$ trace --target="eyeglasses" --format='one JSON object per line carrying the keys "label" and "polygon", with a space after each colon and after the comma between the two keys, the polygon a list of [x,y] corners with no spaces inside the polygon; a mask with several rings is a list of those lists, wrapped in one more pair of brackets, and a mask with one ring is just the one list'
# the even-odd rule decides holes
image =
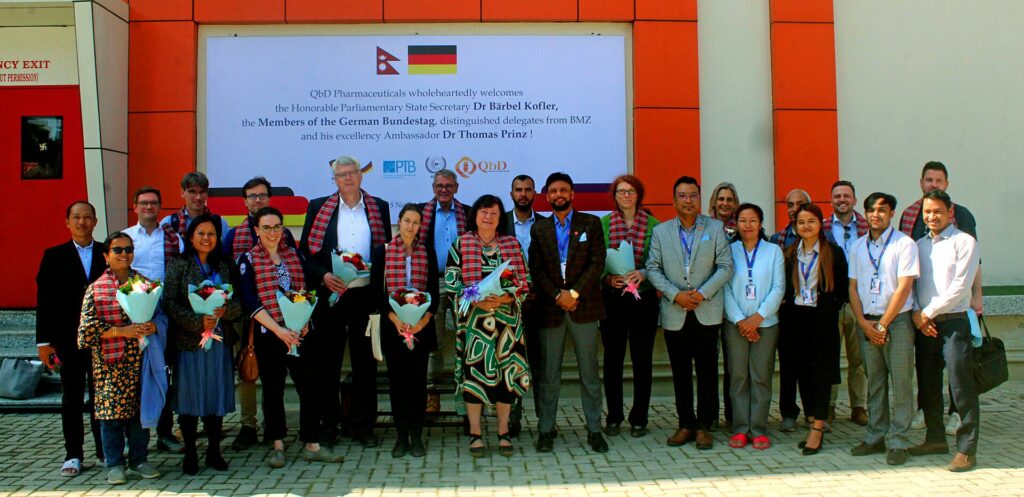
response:
{"label": "eyeglasses", "polygon": [[155,207],[160,205],[160,201],[138,201],[135,205],[142,207]]}
{"label": "eyeglasses", "polygon": [[676,195],[676,199],[677,198],[681,200],[699,200],[700,196],[698,193],[694,193],[690,194],[681,193]]}
{"label": "eyeglasses", "polygon": [[112,253],[117,255],[126,254],[131,254],[135,251],[133,246],[127,246],[123,247],[119,246],[117,247],[112,247],[109,249]]}
{"label": "eyeglasses", "polygon": [[332,174],[332,179],[348,179],[361,174],[357,171],[348,171],[344,172],[336,173]]}
{"label": "eyeglasses", "polygon": [[634,189],[616,189],[615,192],[618,195],[628,196],[632,196],[637,195],[637,191]]}
{"label": "eyeglasses", "polygon": [[243,196],[247,199],[253,201],[260,201],[269,199],[270,195],[266,193],[262,193],[260,194],[250,194]]}
{"label": "eyeglasses", "polygon": [[260,226],[261,231],[263,231],[269,233],[278,233],[280,232],[285,228],[281,225],[277,225],[271,226],[263,225],[265,226]]}
{"label": "eyeglasses", "polygon": [[436,190],[454,190],[458,186],[454,184],[437,184],[432,186]]}

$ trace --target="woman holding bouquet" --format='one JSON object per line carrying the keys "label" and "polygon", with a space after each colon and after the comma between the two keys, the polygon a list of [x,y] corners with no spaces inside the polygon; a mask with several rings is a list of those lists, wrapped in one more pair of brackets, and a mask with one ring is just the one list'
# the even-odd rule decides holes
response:
{"label": "woman holding bouquet", "polygon": [[[161,315],[148,322],[133,325],[117,300],[118,289],[136,274],[131,268],[134,250],[132,239],[125,232],[113,232],[104,243],[104,257],[109,267],[99,278],[86,289],[78,335],[79,348],[91,350],[93,375],[95,384],[95,416],[100,421],[101,435],[109,484],[122,484],[127,482],[123,453],[126,437],[129,449],[127,473],[147,479],[160,477],[160,473],[147,462],[149,433],[140,423],[140,412],[146,399],[142,396],[143,384],[143,351],[140,347],[140,339],[156,340],[152,335],[158,331],[157,322],[165,328],[167,318]],[[161,409],[163,402],[162,397],[156,409]]]}
{"label": "woman holding bouquet", "polygon": [[236,336],[234,327],[241,316],[241,306],[235,301],[228,298],[223,305],[214,309],[212,315],[198,314],[190,302],[189,294],[206,281],[218,288],[229,283],[233,272],[233,264],[222,254],[220,218],[209,214],[203,214],[193,220],[186,232],[186,247],[181,256],[170,260],[167,266],[163,306],[172,323],[172,335],[178,350],[178,366],[174,369],[176,394],[172,400],[172,409],[177,412],[185,447],[182,469],[184,474],[195,475],[199,471],[196,444],[199,417],[202,419],[208,442],[205,457],[206,466],[222,471],[228,469],[228,465],[221,455],[220,444],[223,417],[235,410],[233,371],[231,348],[223,339]]}
{"label": "woman holding bouquet", "polygon": [[[499,232],[504,210],[501,200],[493,195],[484,195],[475,202],[467,219],[467,231],[454,242],[449,252],[445,281],[446,291],[452,295],[454,308],[458,309],[464,302],[469,304],[467,312],[457,314],[455,379],[457,384],[456,395],[464,401],[470,426],[470,453],[475,457],[482,457],[486,450],[481,434],[480,420],[483,404],[495,405],[498,417],[498,452],[505,457],[512,456],[513,448],[508,432],[508,423],[511,406],[530,387],[530,381],[521,316],[521,306],[528,292],[528,275],[521,247],[515,237]],[[480,299],[474,298],[480,282],[506,262],[510,263],[500,276],[502,293]]]}
{"label": "woman holding bouquet", "polygon": [[[320,415],[317,411],[316,391],[311,389],[314,379],[310,377],[311,366],[306,352],[301,345],[301,339],[308,329],[290,330],[286,328],[277,295],[279,291],[303,293],[307,290],[300,253],[286,245],[278,246],[285,229],[281,212],[274,207],[264,207],[255,213],[256,231],[259,242],[253,249],[239,258],[240,293],[244,310],[254,321],[254,344],[263,391],[263,410],[265,421],[265,439],[274,441],[268,464],[273,468],[282,468],[286,462],[283,440],[287,432],[284,404],[285,376],[290,373],[299,397],[300,411],[300,428],[299,439],[305,443],[302,453],[305,460],[340,463],[344,458],[320,446]],[[298,356],[289,352],[295,346]]]}
{"label": "woman holding bouquet", "polygon": [[[387,361],[390,399],[398,437],[392,452],[392,457],[399,458],[409,453],[415,457],[423,457],[425,453],[422,434],[426,405],[427,365],[429,352],[435,348],[437,340],[433,318],[439,304],[438,273],[434,252],[421,243],[418,234],[421,227],[422,214],[419,205],[407,203],[399,213],[399,232],[389,244],[378,246],[373,252],[371,282],[376,294],[381,295],[380,310],[382,316],[380,330],[382,351]],[[426,303],[422,298],[429,298],[428,307],[415,322],[405,322],[392,309],[390,301],[397,292],[400,301],[407,288],[417,290],[409,304],[421,306]],[[405,303],[396,300],[396,306]]]}
{"label": "woman holding bouquet", "polygon": [[[653,228],[660,222],[643,209],[644,187],[638,178],[632,175],[624,175],[614,179],[609,190],[617,208],[601,219],[605,237],[609,249],[619,249],[620,245],[628,242],[632,249],[632,254],[618,254],[632,259],[633,270],[618,274],[609,271],[607,264],[602,286],[604,302],[607,308],[606,317],[600,324],[601,335],[604,348],[603,375],[608,412],[604,433],[616,437],[625,418],[623,411],[623,365],[628,341],[633,371],[633,401],[628,420],[632,437],[646,436],[652,383],[653,352],[658,322],[659,304],[655,289],[647,280],[645,266]],[[610,253],[606,262],[617,256]]]}

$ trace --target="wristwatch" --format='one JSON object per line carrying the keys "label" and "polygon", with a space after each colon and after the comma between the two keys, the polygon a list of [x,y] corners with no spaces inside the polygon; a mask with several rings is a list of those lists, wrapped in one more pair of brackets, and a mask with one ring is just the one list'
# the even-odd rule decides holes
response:
{"label": "wristwatch", "polygon": [[580,295],[579,294],[576,290],[572,289],[570,289],[569,292],[570,295],[574,300],[578,300]]}
{"label": "wristwatch", "polygon": [[887,332],[887,328],[879,322],[876,322],[874,329],[879,332]]}

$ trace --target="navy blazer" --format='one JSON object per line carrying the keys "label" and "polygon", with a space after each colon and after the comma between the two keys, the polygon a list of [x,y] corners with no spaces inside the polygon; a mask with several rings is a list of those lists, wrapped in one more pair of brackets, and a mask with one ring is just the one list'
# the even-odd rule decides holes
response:
{"label": "navy blazer", "polygon": [[92,260],[90,272],[86,275],[73,241],[69,241],[45,250],[36,276],[37,290],[36,339],[38,343],[48,343],[59,350],[77,350],[77,339],[83,300],[86,287],[100,277],[107,267],[103,255],[103,242],[94,239],[92,250]]}
{"label": "navy blazer", "polygon": [[[331,217],[326,230],[322,249],[315,255],[309,252],[309,235],[316,216],[328,197],[321,197],[310,201],[306,215],[305,221],[300,240],[300,251],[305,258],[304,267],[307,287],[318,291],[318,295],[328,295],[332,292],[327,290],[323,282],[324,275],[332,271],[331,251],[338,246],[337,229],[337,210]],[[370,196],[369,200],[364,198],[364,203],[370,201],[376,202],[379,209],[384,227],[384,243],[388,242],[393,238],[391,226],[391,217],[388,203],[378,197]],[[372,257],[373,252],[379,244],[375,244],[371,242],[371,253],[364,255],[368,258]],[[367,210],[367,221],[369,224],[369,216]]]}

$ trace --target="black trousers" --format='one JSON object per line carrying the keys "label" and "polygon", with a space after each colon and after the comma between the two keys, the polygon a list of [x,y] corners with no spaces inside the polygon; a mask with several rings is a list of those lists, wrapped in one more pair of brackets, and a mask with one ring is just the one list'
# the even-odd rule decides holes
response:
{"label": "black trousers", "polygon": [[796,400],[799,386],[800,397],[803,402],[805,411],[810,411],[809,400],[811,393],[803,384],[798,385],[798,370],[801,359],[800,354],[801,346],[797,334],[780,329],[778,345],[778,356],[780,380],[780,388],[779,405],[781,417],[785,419],[797,419],[801,411]]}
{"label": "black trousers", "polygon": [[728,349],[724,334],[720,334],[721,351],[723,367],[722,378],[722,386],[724,410],[724,416],[726,421],[731,424],[732,422],[732,402],[730,394],[729,396],[730,389],[731,377],[728,365]]}
{"label": "black trousers", "polygon": [[317,398],[319,393],[311,389],[312,383],[311,373],[312,353],[305,344],[299,347],[299,358],[288,354],[288,348],[271,332],[262,333],[257,325],[254,345],[262,388],[262,404],[265,425],[264,440],[271,441],[283,439],[287,434],[284,400],[286,375],[290,374],[299,397],[300,415],[299,440],[308,443],[316,443],[320,442],[321,420]]}
{"label": "black trousers", "polygon": [[601,338],[604,349],[603,364],[603,378],[607,408],[606,424],[622,423],[625,419],[623,411],[624,397],[623,391],[624,361],[628,342],[633,374],[633,400],[628,421],[631,426],[646,426],[648,422],[653,370],[653,351],[657,329],[659,306],[657,293],[653,290],[643,292],[639,301],[629,294],[621,295],[622,290],[604,286],[604,301],[606,305],[606,318],[600,322]]}
{"label": "black trousers", "polygon": [[[709,430],[711,425],[718,417],[719,408],[717,368],[718,359],[719,325],[704,325],[700,323],[694,312],[688,312],[682,330],[666,330],[664,334],[672,370],[677,412],[679,420],[678,428]],[[695,368],[697,379],[697,410],[694,412],[693,383],[693,373]]]}
{"label": "black trousers", "polygon": [[341,372],[346,343],[349,348],[353,381],[350,408],[346,422],[354,435],[366,434],[373,431],[378,413],[376,387],[377,362],[373,356],[370,337],[365,336],[370,310],[376,307],[370,286],[345,291],[335,306],[330,307],[325,299],[314,314],[314,327],[304,339],[304,348],[311,351],[313,361],[312,382],[320,402],[319,410],[324,431],[329,434],[336,432],[342,417],[340,397]]}
{"label": "black trousers", "polygon": [[[99,421],[95,418],[94,405],[95,393],[91,365],[91,354],[89,350],[82,350],[70,346],[68,347],[55,348],[57,356],[61,363],[60,374],[62,388],[61,409],[62,428],[65,444],[66,456],[65,460],[76,459],[84,460],[84,430],[82,416],[88,413],[95,446],[96,458],[101,461],[104,459]],[[88,401],[83,400],[88,392]]]}
{"label": "black trousers", "polygon": [[[387,371],[389,382],[389,396],[397,432],[400,437],[410,436],[417,437],[422,433],[425,418],[427,387],[427,370],[430,348],[417,343],[411,351],[404,343],[393,339],[381,344],[387,363]],[[434,323],[430,322],[428,326],[433,327]]]}
{"label": "black trousers", "polygon": [[164,350],[165,362],[168,373],[168,389],[166,395],[166,401],[159,417],[156,430],[158,438],[174,438],[173,426],[174,422],[170,399],[176,398],[176,383],[173,372],[177,362],[178,356],[178,350],[174,343],[174,339],[169,339]]}
{"label": "black trousers", "polygon": [[957,431],[956,442],[958,451],[973,456],[977,449],[980,413],[978,395],[974,381],[972,366],[973,360],[973,348],[971,344],[970,326],[965,313],[940,316],[936,323],[938,330],[938,337],[928,337],[919,332],[915,336],[915,355],[918,378],[920,408],[924,411],[927,430],[926,442],[945,442],[943,419],[942,371],[944,366],[948,371],[951,397],[961,417],[961,428]]}
{"label": "black trousers", "polygon": [[[540,419],[540,404],[538,396],[539,389],[535,385],[540,380],[543,363],[543,352],[540,342],[539,329],[539,319],[535,310],[534,300],[529,299],[524,302],[522,310],[522,316],[526,346],[527,360],[530,370],[531,385],[530,389],[533,395],[536,419]],[[521,422],[523,416],[522,397],[517,397],[510,413],[510,422]]]}

